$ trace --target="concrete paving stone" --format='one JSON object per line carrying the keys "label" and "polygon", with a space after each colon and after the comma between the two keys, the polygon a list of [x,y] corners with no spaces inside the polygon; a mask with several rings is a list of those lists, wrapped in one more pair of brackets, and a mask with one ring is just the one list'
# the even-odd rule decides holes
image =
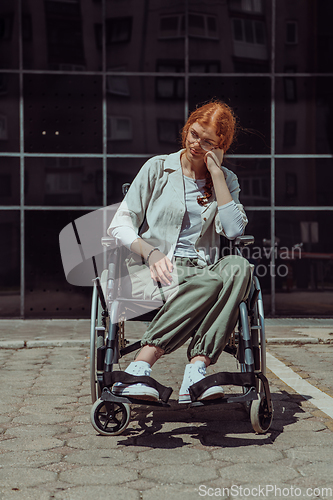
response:
{"label": "concrete paving stone", "polygon": [[51,371],[46,375],[41,375],[36,379],[36,383],[44,387],[59,387],[59,388],[63,387],[67,388],[68,387],[73,389],[76,384],[81,383],[81,377],[77,377],[73,378],[73,377],[68,378],[63,374],[56,374]]}
{"label": "concrete paving stone", "polygon": [[80,404],[87,404],[92,405],[91,395],[85,394],[87,395],[77,396],[77,399]]}
{"label": "concrete paving stone", "polygon": [[2,487],[19,488],[25,488],[34,486],[51,481],[55,481],[57,477],[56,473],[48,471],[43,470],[38,468],[11,468],[7,467],[0,470],[0,483]]}
{"label": "concrete paving stone", "polygon": [[122,464],[122,467],[124,467],[135,470],[138,472],[139,472],[146,469],[151,468],[155,466],[155,464],[151,462],[144,462],[137,460],[136,460],[132,462],[127,462],[126,464]]}
{"label": "concrete paving stone", "polygon": [[7,374],[2,377],[0,377],[0,381],[1,387],[6,387],[7,391],[9,390],[13,391],[13,389],[16,390],[22,388],[26,389],[32,386],[35,382],[37,377],[35,376],[29,377],[31,376],[25,376],[23,373],[20,377],[16,375],[12,376],[7,372],[5,373]]}
{"label": "concrete paving stone", "polygon": [[6,432],[6,436],[11,437],[25,438],[37,439],[35,438],[55,436],[57,433],[61,433],[64,429],[58,425],[28,425],[20,426],[21,425],[9,428]]}
{"label": "concrete paving stone", "polygon": [[197,433],[194,434],[192,430],[187,433],[185,428],[180,429],[179,428],[166,432],[157,432],[153,434],[146,434],[140,435],[134,439],[136,444],[147,449],[151,448],[152,449],[156,448],[169,449],[175,449],[183,447],[187,445],[195,445],[200,442],[201,436]]}
{"label": "concrete paving stone", "polygon": [[42,397],[37,395],[32,395],[28,394],[24,401],[24,404],[29,405],[39,404],[43,404],[47,407],[52,407],[70,404],[74,401],[72,396],[65,396],[43,395]]}
{"label": "concrete paving stone", "polygon": [[325,495],[322,493],[320,493],[320,498],[325,498],[328,496],[331,498],[333,497],[333,487],[332,483],[331,474],[326,477],[318,477],[315,472],[314,474],[310,474],[305,476],[300,475],[298,478],[293,480],[292,484],[305,490],[308,488],[316,489],[314,488],[329,488],[332,493],[330,495]]}
{"label": "concrete paving stone", "polygon": [[49,409],[45,406],[45,412],[42,414],[29,414],[16,416],[13,420],[13,423],[20,424],[36,424],[34,425],[41,424],[57,424],[63,422],[68,422],[70,418],[68,415],[63,415],[52,413],[53,412],[48,413]]}
{"label": "concrete paving stone", "polygon": [[108,464],[103,467],[97,466],[88,466],[80,467],[60,473],[60,479],[63,481],[73,483],[79,485],[99,485],[106,484],[111,485],[122,484],[125,482],[137,480],[138,475],[135,471],[121,468]]}
{"label": "concrete paving stone", "polygon": [[226,447],[222,449],[214,450],[211,453],[214,458],[219,460],[237,463],[240,462],[247,462],[251,461],[254,456],[256,463],[269,463],[278,461],[283,459],[284,457],[281,451],[274,450],[274,445],[257,446],[253,445],[251,448],[243,447]]}
{"label": "concrete paving stone", "polygon": [[7,416],[9,415],[0,414],[0,424],[11,422],[12,418],[13,417]]}
{"label": "concrete paving stone", "polygon": [[[326,425],[324,423],[317,420],[309,419],[292,422],[289,425],[287,422],[283,422],[283,418],[279,421],[283,424],[283,431],[287,432],[306,431],[311,431],[315,432],[320,431],[326,429]],[[274,419],[272,425],[271,430],[276,429],[276,426],[274,426]]]}
{"label": "concrete paving stone", "polygon": [[91,409],[93,403],[89,402],[91,404],[87,404],[77,403],[79,405],[76,407],[76,411],[79,413],[87,414],[86,413],[90,414]]}
{"label": "concrete paving stone", "polygon": [[311,446],[307,445],[295,447],[291,449],[285,451],[286,456],[292,459],[299,459],[305,462],[310,462],[314,463],[319,461],[328,462],[333,462],[333,448],[330,446]]}
{"label": "concrete paving stone", "polygon": [[[287,466],[283,466],[276,462],[273,467],[269,467],[265,464],[250,462],[246,463],[239,463],[220,469],[220,476],[227,487],[235,483],[236,480],[241,481],[241,484],[277,484],[286,482],[288,479],[293,481],[299,476],[299,472]],[[250,452],[249,454],[249,460],[251,460]]]}
{"label": "concrete paving stone", "polygon": [[200,429],[201,432],[212,432],[224,435],[230,433],[242,433],[247,432],[249,433],[253,431],[252,426],[250,422],[249,415],[241,420],[235,419],[236,420],[226,421],[222,422],[218,420],[216,421],[212,421],[204,422],[198,426],[198,430]]}
{"label": "concrete paving stone", "polygon": [[[32,405],[24,406],[20,408],[20,414],[24,415],[28,415],[32,414],[37,415],[46,411],[46,406],[41,404],[39,405]],[[66,415],[70,413],[76,414],[76,409],[74,405],[68,405],[63,407],[55,406],[48,406],[47,411],[51,412],[55,414],[61,414]]]}
{"label": "concrete paving stone", "polygon": [[59,439],[43,437],[43,438],[32,439],[28,438],[16,438],[5,440],[0,443],[0,450],[17,451],[29,451],[27,450],[35,451],[46,450],[58,447],[63,445],[63,442]]}
{"label": "concrete paving stone", "polygon": [[73,420],[71,420],[75,423],[89,423],[90,421],[90,413],[87,413],[86,411],[86,413],[74,416]]}
{"label": "concrete paving stone", "polygon": [[11,419],[13,415],[14,416],[19,409],[21,405],[17,403],[17,402],[19,398],[15,397],[13,397],[3,396],[2,391],[1,389],[1,395],[6,401],[6,405],[0,405],[0,415],[8,415]]}
{"label": "concrete paving stone", "polygon": [[99,500],[140,500],[140,494],[138,491],[132,490],[126,487],[120,486],[122,487],[117,486],[101,485],[92,486],[81,486],[69,488],[64,491],[59,491],[55,494],[53,498],[57,500],[92,500],[90,499]]}
{"label": "concrete paving stone", "polygon": [[200,499],[198,492],[198,487],[194,486],[180,484],[174,485],[158,485],[146,491],[142,492],[142,500],[192,500],[197,498]]}
{"label": "concrete paving stone", "polygon": [[[273,483],[244,483],[240,484],[237,482],[229,488],[225,488],[224,492],[226,493],[230,492],[230,496],[228,496],[228,500],[243,500],[259,498],[271,498],[269,499],[285,498],[292,499],[290,498],[304,497],[308,500],[314,500],[312,496],[308,497],[305,493],[305,490],[299,492],[294,484],[282,483],[283,482]],[[315,500],[322,500],[318,496]]]}
{"label": "concrete paving stone", "polygon": [[0,489],[0,499],[3,500],[51,500],[51,493],[46,491],[40,490],[36,488],[22,488],[18,489],[16,488],[12,489],[11,487],[6,489]]}
{"label": "concrete paving stone", "polygon": [[150,480],[144,479],[138,479],[138,480],[127,483],[127,487],[130,489],[136,490],[138,491],[142,494],[143,491],[148,490],[155,487],[156,486],[156,482]]}
{"label": "concrete paving stone", "polygon": [[97,466],[98,465],[113,465],[126,464],[129,462],[137,461],[135,453],[130,453],[123,450],[111,449],[110,451],[97,449],[91,449],[88,454],[87,451],[76,451],[71,453],[63,459],[69,463],[73,463],[83,465],[89,465],[93,464]]}
{"label": "concrete paving stone", "polygon": [[12,358],[9,360],[7,360],[7,364],[8,368],[14,368],[20,370],[25,370],[27,367],[31,369],[35,369],[40,367],[44,365],[44,364],[48,359],[49,353],[45,353],[43,356],[39,351],[30,351],[30,357],[27,351],[22,350],[20,351],[16,351]]}
{"label": "concrete paving stone", "polygon": [[284,432],[277,435],[274,442],[276,449],[282,449],[286,450],[295,447],[299,446],[299,443],[306,443],[307,445],[318,446],[333,446],[333,433],[327,429],[323,431],[315,432],[303,431],[299,431],[294,433],[288,432]]}
{"label": "concrete paving stone", "polygon": [[217,470],[213,469],[206,469],[198,465],[179,464],[177,465],[163,465],[144,470],[141,472],[141,476],[155,481],[159,483],[171,483],[194,484],[199,484],[203,481],[217,478],[219,474]]}
{"label": "concrete paving stone", "polygon": [[30,394],[43,396],[44,394],[47,395],[51,395],[58,396],[65,395],[69,396],[74,393],[73,392],[73,388],[69,386],[68,387],[54,386],[51,384],[47,386],[42,386],[38,381],[29,392]]}
{"label": "concrete paving stone", "polygon": [[52,453],[48,451],[37,451],[39,452],[22,450],[20,451],[12,452],[12,451],[5,453],[1,454],[1,466],[4,467],[40,467],[57,462],[61,461],[62,455],[60,454]]}
{"label": "concrete paving stone", "polygon": [[76,423],[75,425],[71,427],[71,434],[72,434],[71,438],[76,439],[82,435],[86,436],[93,435],[97,435],[91,424],[85,423]]}
{"label": "concrete paving stone", "polygon": [[269,433],[263,434],[256,434],[253,432],[250,433],[236,434],[227,433],[229,434],[224,435],[217,433],[209,433],[205,434],[200,437],[202,444],[209,446],[220,447],[224,448],[235,447],[272,444],[272,439]]}
{"label": "concrete paving stone", "polygon": [[113,449],[118,447],[122,436],[102,436],[96,433],[96,431],[90,426],[88,427],[92,430],[91,434],[88,434],[82,437],[73,438],[68,440],[68,446],[73,448],[86,450],[97,449],[103,450],[108,449]]}
{"label": "concrete paving stone", "polygon": [[311,476],[315,477],[318,485],[323,484],[330,483],[333,488],[332,479],[332,463],[324,462],[318,462],[305,465],[297,467],[300,473],[303,477]]}
{"label": "concrete paving stone", "polygon": [[210,459],[210,455],[208,451],[199,450],[187,447],[188,448],[168,449],[156,449],[144,452],[139,454],[139,460],[146,462],[151,462],[157,465],[162,464],[172,464],[170,465],[184,464],[201,463]]}
{"label": "concrete paving stone", "polygon": [[73,469],[77,467],[75,464],[69,464],[61,461],[57,463],[53,463],[45,465],[41,468],[44,470],[48,470],[49,471],[58,473]]}

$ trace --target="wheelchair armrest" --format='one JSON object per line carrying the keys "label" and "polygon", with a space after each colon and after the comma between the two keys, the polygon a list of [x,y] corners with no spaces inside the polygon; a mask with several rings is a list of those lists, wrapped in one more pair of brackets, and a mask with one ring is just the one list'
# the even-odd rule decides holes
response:
{"label": "wheelchair armrest", "polygon": [[113,237],[109,236],[104,236],[101,238],[101,242],[103,246],[108,247],[115,246],[116,242],[116,241]]}
{"label": "wheelchair armrest", "polygon": [[239,236],[234,240],[233,241],[233,246],[238,247],[242,247],[253,244],[254,242],[254,236],[250,235],[241,235],[243,236]]}

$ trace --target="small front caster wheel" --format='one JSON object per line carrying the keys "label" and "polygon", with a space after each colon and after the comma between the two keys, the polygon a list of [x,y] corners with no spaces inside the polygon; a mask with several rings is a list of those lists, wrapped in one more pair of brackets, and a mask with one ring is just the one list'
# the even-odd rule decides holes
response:
{"label": "small front caster wheel", "polygon": [[91,422],[94,428],[99,434],[107,436],[110,435],[119,435],[127,428],[130,418],[131,409],[128,404],[120,403],[116,403],[105,401],[98,399],[91,408]]}
{"label": "small front caster wheel", "polygon": [[262,434],[266,432],[270,428],[273,418],[273,409],[269,413],[267,402],[267,398],[259,396],[259,399],[252,401],[250,412],[250,418],[252,426],[255,432]]}

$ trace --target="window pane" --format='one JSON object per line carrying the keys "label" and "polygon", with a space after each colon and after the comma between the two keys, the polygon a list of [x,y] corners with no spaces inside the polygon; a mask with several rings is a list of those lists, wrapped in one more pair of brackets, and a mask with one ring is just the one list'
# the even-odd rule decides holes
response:
{"label": "window pane", "polygon": [[289,0],[279,0],[276,21],[276,72],[284,72],[286,67],[291,65],[296,66],[298,72],[310,72],[327,73],[333,71],[333,33],[332,29],[333,15],[333,3],[329,0],[322,0],[318,2],[304,2],[301,9],[296,3]]}
{"label": "window pane", "polygon": [[59,205],[72,206],[102,206],[102,195],[97,186],[97,180],[102,170],[102,159],[65,158],[26,158],[25,163],[25,201],[27,205],[32,205],[39,206],[48,205],[55,206]]}
{"label": "window pane", "polygon": [[96,40],[98,36],[98,26],[102,26],[102,13],[101,2],[76,2],[44,1],[44,9],[41,13],[41,4],[32,0],[22,0],[23,16],[22,36],[23,40],[23,64],[25,69],[43,69],[67,71],[80,71],[84,70],[97,71],[102,68],[102,51]]}
{"label": "window pane", "polygon": [[253,22],[250,20],[245,20],[244,22],[245,40],[248,43],[254,43],[253,27]]}
{"label": "window pane", "polygon": [[205,77],[189,78],[189,96],[190,110],[194,110],[198,103],[202,103],[213,98],[217,98],[228,103],[232,107],[239,119],[239,123],[243,130],[239,131],[238,138],[234,145],[228,153],[244,154],[248,153],[269,153],[270,135],[270,82],[268,78],[242,78],[210,77]]}
{"label": "window pane", "polygon": [[6,73],[2,73],[0,76],[0,151],[9,152],[15,152],[19,151],[19,136],[20,138],[19,129],[19,76]]}
{"label": "window pane", "polygon": [[245,207],[262,206],[270,206],[271,201],[270,192],[270,159],[241,159],[229,158],[228,156],[223,160],[223,165],[236,174],[238,179],[241,190],[239,195],[240,201]]}
{"label": "window pane", "polygon": [[276,152],[284,154],[331,153],[333,146],[333,135],[330,117],[333,112],[333,99],[332,95],[333,77],[313,77],[309,78],[289,77],[276,79]]}
{"label": "window pane", "polygon": [[[264,73],[270,71],[271,10],[271,2],[265,2],[265,10],[260,9],[260,2],[249,1],[246,4],[240,1],[217,2],[213,0],[207,0],[203,3],[197,2],[190,4],[190,14],[195,14],[191,10],[195,6],[205,11],[199,14],[205,17],[205,35],[207,39],[203,42],[199,35],[189,37],[189,52],[190,62],[209,60],[217,62],[222,72],[227,73],[231,72],[252,73],[257,72]],[[214,24],[216,24],[216,32],[214,28]],[[189,34],[192,35],[191,28]]]}
{"label": "window pane", "polygon": [[259,44],[263,45],[265,42],[265,34],[264,27],[263,23],[259,22],[255,22],[254,24],[255,34],[255,40],[257,44]]}
{"label": "window pane", "polygon": [[30,318],[86,318],[90,316],[90,311],[92,288],[75,286],[69,284],[66,280],[62,264],[59,248],[59,233],[66,225],[80,217],[85,212],[73,211],[27,211],[25,215],[25,265],[26,269],[25,280],[26,284],[25,295],[25,317]]}
{"label": "window pane", "polygon": [[19,37],[18,30],[18,25],[16,21],[18,14],[18,2],[0,2],[0,68],[9,69],[18,68],[19,64],[19,59],[18,55],[19,51],[18,46]]}
{"label": "window pane", "polygon": [[2,241],[7,243],[0,245],[0,317],[15,317],[20,316],[20,215],[19,211],[0,211],[0,230]]}
{"label": "window pane", "polygon": [[183,124],[184,116],[184,79],[180,77],[136,77],[128,76],[129,96],[122,97],[109,93],[107,97],[108,109],[108,139],[107,143],[108,153],[137,154],[163,154],[180,149],[180,145],[176,140],[166,144],[165,140],[161,140],[159,123],[168,120],[172,120]]}
{"label": "window pane", "polygon": [[243,34],[243,23],[241,19],[233,19],[233,25],[234,35],[234,39],[238,41],[242,41],[245,37]]}
{"label": "window pane", "polygon": [[148,159],[148,157],[142,157],[138,158],[112,158],[108,159],[108,172],[107,176],[108,194],[108,205],[110,205],[121,202],[123,198],[122,186],[126,183],[131,183],[143,165]]}
{"label": "window pane", "polygon": [[333,159],[314,159],[310,158],[296,159],[285,159],[276,159],[276,204],[284,206],[333,206],[332,190],[333,182]]}
{"label": "window pane", "polygon": [[15,158],[1,157],[0,164],[0,205],[20,205],[20,170],[19,159]]}
{"label": "window pane", "polygon": [[264,309],[266,315],[270,314],[271,310],[270,294],[271,286],[271,282],[269,252],[265,252],[266,247],[266,243],[270,238],[270,212],[252,211],[249,208],[246,212],[249,221],[245,231],[245,235],[253,235],[255,239],[254,245],[244,249],[244,257],[249,259],[250,263],[254,265],[254,274],[258,277],[263,294]]}
{"label": "window pane", "polygon": [[276,233],[279,239],[276,275],[276,311],[278,315],[297,316],[331,316],[332,312],[333,282],[333,258],[330,232],[328,228],[332,227],[333,219],[333,212],[286,212],[277,212],[276,219]]}
{"label": "window pane", "polygon": [[180,58],[184,59],[185,55],[184,48],[185,41],[184,32],[185,0],[161,4],[160,0],[151,0],[147,2],[143,0],[137,0],[133,2],[119,2],[119,0],[107,0],[105,4],[106,8],[106,17],[110,27],[107,31],[106,66],[109,71],[156,71],[156,61],[160,59],[168,59]]}
{"label": "window pane", "polygon": [[25,144],[25,152],[66,153],[102,153],[102,80],[100,76],[36,75],[25,75],[24,82],[24,92]]}

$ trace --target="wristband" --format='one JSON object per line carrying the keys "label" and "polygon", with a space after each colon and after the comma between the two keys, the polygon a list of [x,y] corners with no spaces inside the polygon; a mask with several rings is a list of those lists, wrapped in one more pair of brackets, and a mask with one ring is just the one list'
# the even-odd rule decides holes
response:
{"label": "wristband", "polygon": [[158,251],[160,250],[157,248],[153,248],[148,254],[146,260],[146,264],[149,265],[149,259],[152,253],[157,250]]}

